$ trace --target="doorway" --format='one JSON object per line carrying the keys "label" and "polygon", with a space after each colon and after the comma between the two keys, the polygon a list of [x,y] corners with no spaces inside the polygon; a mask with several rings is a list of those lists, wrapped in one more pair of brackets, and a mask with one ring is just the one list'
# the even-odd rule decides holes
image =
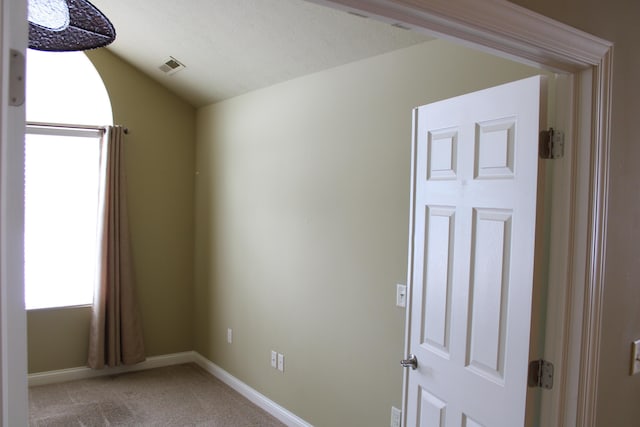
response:
{"label": "doorway", "polygon": [[[604,195],[603,190],[603,184],[601,180],[604,179],[606,182],[606,150],[602,151],[603,149],[598,145],[598,153],[602,153],[604,155],[602,157],[598,156],[596,163],[597,163],[596,171],[592,175],[593,168],[589,168],[585,182],[590,182],[592,176],[596,183],[596,188],[600,188],[600,190],[596,189],[596,192],[600,191],[599,195],[601,196],[595,199],[597,207],[595,208],[590,207],[590,212],[596,212],[595,218],[596,224],[596,231],[592,233],[597,233],[598,225],[601,222],[598,222],[598,218],[602,218],[597,215],[599,211],[596,208],[601,208],[603,203],[606,204],[606,200],[603,199]],[[549,46],[540,42],[541,49],[542,53],[547,52],[541,56],[547,55],[544,63],[550,64],[553,63],[557,66],[564,64],[564,67],[570,67],[573,65],[572,71],[580,68],[575,65],[578,60],[566,57],[564,62],[556,57],[558,56],[554,54],[549,49],[545,50],[544,46]],[[529,60],[533,60],[530,53],[523,48],[519,50],[512,47],[508,49],[507,43],[504,44],[502,51],[508,51],[512,54],[518,54],[523,57],[529,58]],[[458,34],[458,38],[465,38],[463,33],[460,33],[460,28],[455,26],[451,25],[452,28],[448,31],[444,28],[442,22],[440,22],[439,27],[443,34],[448,34],[453,33]],[[589,283],[594,283],[599,281],[599,278],[597,276],[598,268],[598,261],[599,260],[595,259],[595,269],[592,269],[594,277],[588,279]],[[598,84],[600,88],[604,90],[606,96],[607,94],[606,85],[601,82],[606,82],[606,77],[603,78],[602,76],[598,74],[597,79]],[[595,239],[590,239],[596,241],[596,253],[595,257],[598,257],[599,250],[599,246],[601,240],[601,236],[595,236]],[[596,66],[596,67],[600,66],[600,59],[604,56],[600,55],[596,64],[590,64],[582,65],[585,67]],[[367,2],[352,2],[355,3],[359,3],[360,7],[367,9],[366,7],[368,3],[373,9],[372,2],[370,4]],[[486,17],[487,11],[482,11],[475,17]],[[415,19],[408,15],[407,21],[411,22],[415,22]],[[452,11],[449,16],[452,21],[455,15]],[[469,36],[468,39],[478,38],[479,36],[477,34],[473,37]],[[601,137],[596,137],[595,141],[602,141]],[[424,18],[426,12],[425,12],[418,14]],[[398,2],[387,2],[383,4],[394,4]],[[587,159],[590,166],[592,159]],[[390,16],[394,16],[391,10],[389,13]],[[606,132],[598,132],[604,135],[606,135]],[[488,28],[490,24],[486,23],[486,28]],[[597,329],[597,320],[596,322],[595,329]],[[589,219],[584,220],[588,223]],[[499,48],[494,46],[495,50]],[[533,31],[536,33],[541,31]],[[591,140],[589,137],[589,141],[591,144]],[[19,20],[13,22],[20,22]],[[485,46],[489,44],[488,41]],[[589,195],[588,190],[587,191],[587,195]],[[589,113],[589,119],[591,114]],[[586,202],[583,199],[582,202]],[[602,114],[598,112],[597,114]],[[380,12],[380,9],[377,10]],[[588,86],[590,87],[590,83]],[[606,103],[602,105],[606,105]],[[585,225],[584,223],[581,225]],[[594,363],[593,361],[590,363]],[[397,16],[397,14],[394,15]],[[500,27],[500,25],[497,26]],[[493,12],[488,12],[489,13]]]}

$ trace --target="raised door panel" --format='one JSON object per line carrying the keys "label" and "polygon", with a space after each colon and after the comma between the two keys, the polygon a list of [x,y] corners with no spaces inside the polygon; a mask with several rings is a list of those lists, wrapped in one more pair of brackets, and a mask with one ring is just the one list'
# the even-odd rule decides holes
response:
{"label": "raised door panel", "polygon": [[506,210],[486,209],[474,209],[473,221],[471,263],[472,267],[469,302],[470,324],[468,331],[467,365],[470,370],[500,384],[504,384],[504,372],[509,275],[510,255],[511,223],[512,212]]}
{"label": "raised door panel", "polygon": [[455,222],[455,210],[451,207],[427,207],[425,215],[426,223],[424,274],[423,285],[423,306],[424,318],[422,343],[431,351],[436,353],[442,357],[448,358],[450,350],[451,306],[453,255],[454,246],[453,241]]}
{"label": "raised door panel", "polygon": [[429,392],[421,388],[420,393],[419,414],[417,426],[422,427],[446,427],[446,416],[447,406],[445,402]]}

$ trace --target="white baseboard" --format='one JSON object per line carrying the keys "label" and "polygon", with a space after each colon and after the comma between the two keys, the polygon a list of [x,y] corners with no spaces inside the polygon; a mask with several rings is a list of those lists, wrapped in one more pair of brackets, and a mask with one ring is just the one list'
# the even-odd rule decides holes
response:
{"label": "white baseboard", "polygon": [[195,363],[259,407],[285,424],[290,427],[313,427],[313,426],[233,376],[226,371],[195,351],[190,351],[159,356],[150,357],[145,361],[135,365],[96,370],[86,367],[81,367],[30,374],[28,376],[28,383],[30,387],[102,376],[112,375],[186,363]]}
{"label": "white baseboard", "polygon": [[28,374],[28,383],[29,387],[89,378],[95,377],[112,375],[174,365],[194,362],[195,351],[186,352],[150,357],[143,362],[134,365],[122,366],[97,370],[86,367],[81,367]]}
{"label": "white baseboard", "polygon": [[257,406],[273,416],[283,423],[290,427],[313,427],[313,426],[281,406],[269,399],[265,396],[230,374],[226,371],[196,352],[194,352],[195,357],[194,361],[205,370],[232,388]]}

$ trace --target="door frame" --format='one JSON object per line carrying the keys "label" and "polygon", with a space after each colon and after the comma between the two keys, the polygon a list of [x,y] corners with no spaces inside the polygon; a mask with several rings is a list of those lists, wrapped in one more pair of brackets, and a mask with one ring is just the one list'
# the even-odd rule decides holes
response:
{"label": "door frame", "polygon": [[[311,0],[317,3],[363,15],[392,24],[398,24],[426,34],[449,40],[523,63],[571,75],[573,82],[572,129],[568,130],[575,135],[569,186],[568,255],[564,266],[566,287],[560,304],[555,304],[562,317],[560,332],[553,338],[554,360],[566,369],[557,371],[553,393],[542,398],[541,416],[546,425],[595,425],[603,299],[609,172],[613,44],[506,1],[451,0]],[[403,406],[405,401],[407,376],[405,372],[403,391]],[[408,321],[404,333],[410,334]],[[412,256],[411,242],[408,257]],[[567,363],[576,360],[580,363]]]}
{"label": "door frame", "polygon": [[[3,426],[18,426],[27,425],[28,402],[27,387],[27,369],[26,314],[24,306],[23,265],[23,169],[25,106],[9,106],[9,61],[11,49],[25,55],[27,43],[27,0],[0,0],[0,61],[2,81],[0,92],[0,358],[0,373],[1,391],[0,419]],[[24,22],[23,26],[14,24],[18,22]]]}

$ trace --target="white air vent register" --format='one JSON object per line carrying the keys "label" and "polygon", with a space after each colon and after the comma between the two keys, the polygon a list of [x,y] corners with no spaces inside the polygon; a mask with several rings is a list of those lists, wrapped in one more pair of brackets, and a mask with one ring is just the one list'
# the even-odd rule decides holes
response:
{"label": "white air vent register", "polygon": [[169,57],[163,64],[159,66],[159,69],[168,75],[172,75],[185,68],[185,65],[173,57]]}

